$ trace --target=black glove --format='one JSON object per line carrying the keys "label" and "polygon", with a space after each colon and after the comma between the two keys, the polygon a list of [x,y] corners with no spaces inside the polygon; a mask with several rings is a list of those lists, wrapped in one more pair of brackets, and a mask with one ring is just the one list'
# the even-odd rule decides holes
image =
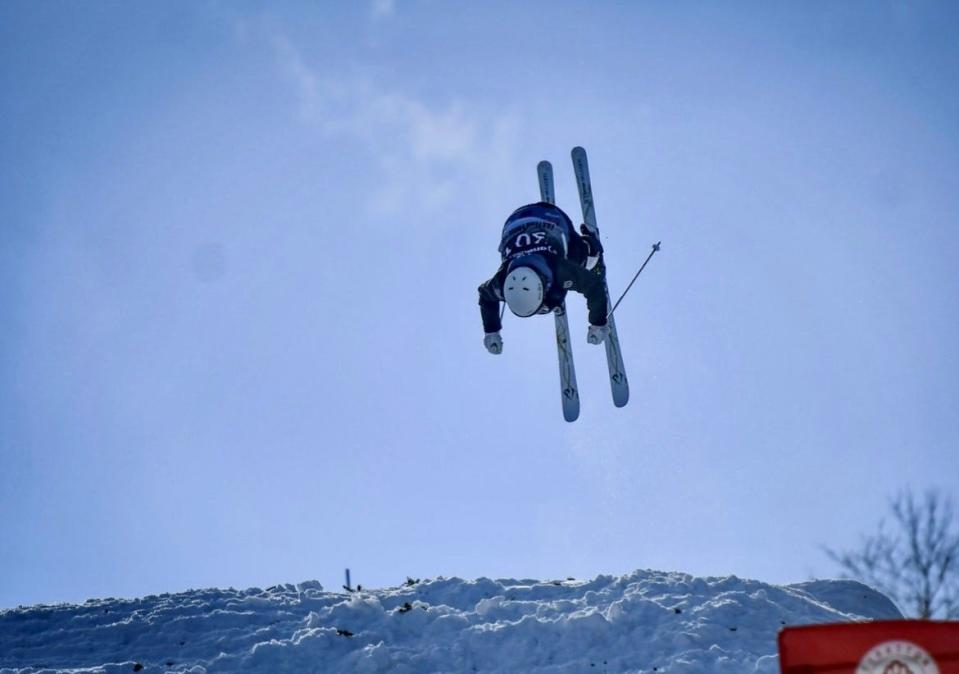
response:
{"label": "black glove", "polygon": [[586,243],[588,251],[587,257],[594,257],[603,253],[603,248],[598,237],[593,234],[585,224],[580,224],[580,230],[584,242]]}

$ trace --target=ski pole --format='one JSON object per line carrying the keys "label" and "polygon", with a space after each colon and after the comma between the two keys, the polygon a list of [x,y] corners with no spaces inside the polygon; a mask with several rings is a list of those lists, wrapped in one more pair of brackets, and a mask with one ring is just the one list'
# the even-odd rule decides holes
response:
{"label": "ski pole", "polygon": [[627,287],[607,315],[607,320],[611,316],[630,289],[647,264],[656,252],[660,250],[661,245],[661,241],[652,245],[652,250]]}

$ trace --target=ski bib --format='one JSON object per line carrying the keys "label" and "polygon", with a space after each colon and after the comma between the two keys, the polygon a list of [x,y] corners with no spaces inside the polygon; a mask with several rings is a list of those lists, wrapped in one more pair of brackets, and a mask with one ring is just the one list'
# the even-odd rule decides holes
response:
{"label": "ski bib", "polygon": [[499,251],[503,260],[510,260],[520,256],[532,254],[551,254],[566,258],[568,253],[568,231],[566,226],[537,216],[520,218],[507,222],[504,228]]}

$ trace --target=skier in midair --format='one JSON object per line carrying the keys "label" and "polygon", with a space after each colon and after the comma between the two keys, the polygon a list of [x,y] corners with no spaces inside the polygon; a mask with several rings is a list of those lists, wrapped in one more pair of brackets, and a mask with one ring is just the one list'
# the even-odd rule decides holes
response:
{"label": "skier in midair", "polygon": [[582,293],[586,299],[589,317],[587,342],[600,345],[608,335],[607,314],[608,308],[604,281],[605,275],[601,244],[584,224],[577,233],[568,215],[555,205],[545,202],[539,202],[521,207],[512,213],[504,224],[499,250],[502,258],[501,266],[494,276],[479,287],[479,302],[485,334],[484,345],[491,354],[502,353],[500,302],[504,301],[515,316],[524,317],[547,313],[562,305],[569,289]]}

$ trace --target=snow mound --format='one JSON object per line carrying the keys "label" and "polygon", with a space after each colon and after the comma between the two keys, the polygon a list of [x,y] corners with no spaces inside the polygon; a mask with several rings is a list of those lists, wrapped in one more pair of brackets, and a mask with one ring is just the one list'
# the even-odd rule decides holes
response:
{"label": "snow mound", "polygon": [[699,578],[680,573],[639,571],[621,577],[603,576],[587,581],[414,579],[399,587],[346,594],[325,592],[317,582],[242,590],[203,590],[126,600],[90,600],[82,605],[39,606],[0,611],[0,674],[33,674],[68,670],[76,674],[162,673],[218,674],[232,672],[282,673],[391,672],[630,672],[678,674],[777,672],[776,633],[785,625],[902,617],[890,600],[866,586],[852,581],[817,581],[781,587],[735,577]]}

